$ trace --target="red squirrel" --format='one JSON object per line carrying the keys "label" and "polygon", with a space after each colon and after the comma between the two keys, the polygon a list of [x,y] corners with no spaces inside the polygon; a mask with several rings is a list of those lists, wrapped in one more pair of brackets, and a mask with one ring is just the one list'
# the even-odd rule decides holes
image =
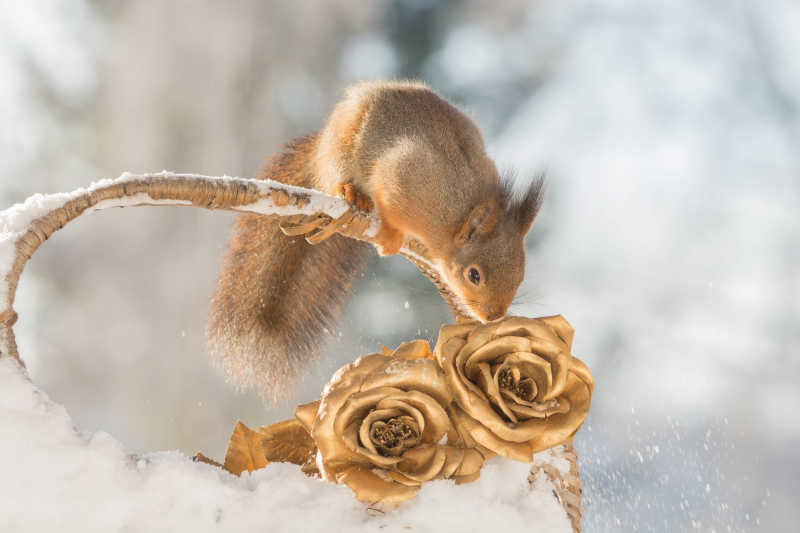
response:
{"label": "red squirrel", "polygon": [[[362,82],[348,88],[319,133],[296,139],[270,161],[260,177],[340,196],[360,207],[374,210],[380,221],[376,242],[382,256],[396,253],[408,235],[422,242],[449,286],[478,320],[489,321],[504,316],[523,278],[525,257],[523,241],[541,205],[543,181],[535,179],[520,198],[513,198],[510,184],[501,178],[492,160],[487,155],[479,129],[465,114],[420,82]],[[308,245],[303,238],[282,235],[277,220],[246,213],[237,219],[213,297],[207,331],[210,350],[241,386],[252,386],[275,398],[284,396],[320,347],[325,333],[331,329],[356,276],[361,270],[370,246],[335,234],[317,245]]]}

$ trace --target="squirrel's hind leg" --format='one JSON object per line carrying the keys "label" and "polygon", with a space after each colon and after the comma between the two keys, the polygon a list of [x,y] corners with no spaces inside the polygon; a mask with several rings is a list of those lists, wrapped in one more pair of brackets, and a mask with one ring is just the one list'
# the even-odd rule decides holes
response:
{"label": "squirrel's hind leg", "polygon": [[378,246],[378,251],[381,256],[389,256],[398,252],[402,246],[405,239],[404,233],[387,223],[385,219],[381,219],[381,223],[373,242]]}
{"label": "squirrel's hind leg", "polygon": [[396,218],[397,212],[392,209],[392,204],[387,200],[385,192],[380,190],[376,192],[374,201],[377,207],[377,213],[380,220],[380,225],[377,233],[373,241],[377,245],[380,256],[389,256],[398,252],[402,246],[405,240],[406,234],[401,228],[405,227],[402,218]]}
{"label": "squirrel's hind leg", "polygon": [[[381,210],[379,206],[378,214],[380,218],[380,226],[374,240],[374,242],[381,256],[389,256],[397,253],[402,246],[405,238],[404,233],[388,221],[385,215],[387,210]],[[366,194],[353,184],[348,182],[342,182],[337,187],[336,194],[344,199],[348,203],[355,206],[362,211],[371,212],[375,209],[375,202]]]}

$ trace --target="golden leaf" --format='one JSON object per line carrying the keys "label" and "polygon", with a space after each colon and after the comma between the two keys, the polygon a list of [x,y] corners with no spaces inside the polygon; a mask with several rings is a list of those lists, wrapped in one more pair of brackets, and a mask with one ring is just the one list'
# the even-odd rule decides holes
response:
{"label": "golden leaf", "polygon": [[265,459],[269,462],[288,462],[302,466],[313,465],[317,449],[316,445],[308,432],[299,421],[293,419],[267,426],[261,426],[258,431],[262,437],[262,448]]}
{"label": "golden leaf", "polygon": [[245,470],[249,472],[264,467],[268,464],[262,444],[263,438],[262,434],[251,429],[246,426],[239,420],[231,436],[225,458],[223,468],[236,475],[240,475]]}

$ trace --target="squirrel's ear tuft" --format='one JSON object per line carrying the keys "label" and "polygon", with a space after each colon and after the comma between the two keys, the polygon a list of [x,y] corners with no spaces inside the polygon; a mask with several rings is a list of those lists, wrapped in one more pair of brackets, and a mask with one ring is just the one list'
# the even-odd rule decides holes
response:
{"label": "squirrel's ear tuft", "polygon": [[503,183],[503,197],[506,209],[515,222],[520,232],[523,236],[528,232],[542,204],[545,188],[545,176],[541,174],[532,179],[527,189],[522,197],[518,199],[513,198],[513,187],[510,180],[506,179]]}
{"label": "squirrel's ear tuft", "polygon": [[497,203],[493,200],[487,200],[474,207],[463,223],[455,238],[455,243],[462,246],[478,235],[485,235],[494,229],[498,219],[498,208]]}

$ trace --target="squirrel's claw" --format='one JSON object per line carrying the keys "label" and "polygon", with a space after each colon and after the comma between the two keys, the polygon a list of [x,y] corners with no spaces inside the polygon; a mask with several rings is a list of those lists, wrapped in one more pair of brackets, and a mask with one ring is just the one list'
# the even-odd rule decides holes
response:
{"label": "squirrel's claw", "polygon": [[354,206],[361,211],[369,212],[373,210],[374,205],[370,197],[361,191],[351,183],[341,183],[337,188],[337,194],[341,197],[348,203]]}
{"label": "squirrel's claw", "polygon": [[[280,221],[279,227],[284,234],[291,236],[304,235],[307,242],[311,244],[316,244],[326,239],[343,227],[349,225],[358,232],[363,232],[368,226],[366,217],[357,216],[361,213],[373,211],[374,205],[372,200],[351,183],[341,183],[336,193],[352,206],[344,214],[334,219],[324,214],[318,213],[311,215],[297,215],[286,217]],[[405,236],[401,231],[382,220],[376,236],[371,240],[381,256],[388,256],[397,253],[403,245]]]}
{"label": "squirrel's claw", "polygon": [[286,236],[294,236],[307,234],[326,224],[326,217],[317,215],[294,215],[281,220],[279,224],[280,229]]}
{"label": "squirrel's claw", "polygon": [[310,244],[316,244],[326,239],[338,231],[338,229],[348,224],[354,217],[356,213],[353,208],[349,208],[344,214],[337,218],[332,220],[311,233],[306,235],[306,241]]}
{"label": "squirrel's claw", "polygon": [[292,236],[305,235],[305,240],[310,244],[316,244],[326,239],[343,227],[349,224],[356,233],[361,233],[366,229],[367,225],[357,217],[358,212],[352,207],[343,214],[335,219],[331,219],[328,215],[318,213],[311,215],[296,215],[284,218],[279,224],[281,231],[286,235]]}

